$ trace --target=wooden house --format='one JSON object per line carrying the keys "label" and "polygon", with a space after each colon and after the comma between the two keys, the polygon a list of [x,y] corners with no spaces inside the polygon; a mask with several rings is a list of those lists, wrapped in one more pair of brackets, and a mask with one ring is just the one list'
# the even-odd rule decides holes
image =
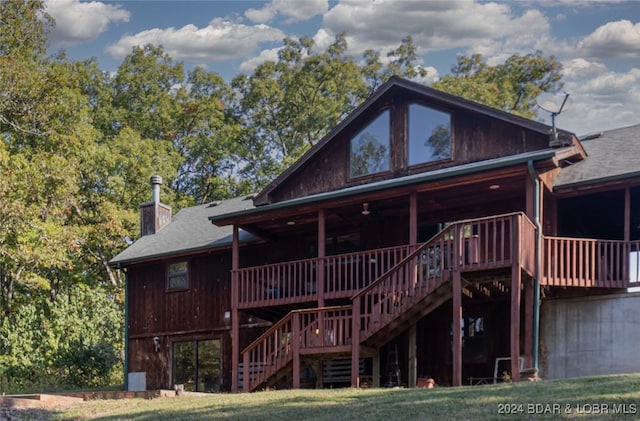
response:
{"label": "wooden house", "polygon": [[623,129],[582,141],[573,134],[453,96],[404,79],[392,78],[259,194],[180,210],[169,223],[170,211],[154,192],[154,201],[141,206],[142,237],[110,262],[127,272],[127,365],[129,387],[171,388],[178,384],[195,391],[250,391],[266,387],[417,386],[429,378],[444,386],[491,381],[505,373],[516,381],[540,367],[540,299],[625,292],[637,275],[635,254],[640,242],[640,177],[633,149],[640,149],[640,126]]}

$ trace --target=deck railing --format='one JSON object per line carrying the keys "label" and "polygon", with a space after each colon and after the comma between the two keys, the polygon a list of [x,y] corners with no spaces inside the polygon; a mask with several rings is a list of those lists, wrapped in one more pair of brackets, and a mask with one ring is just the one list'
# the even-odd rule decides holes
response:
{"label": "deck railing", "polygon": [[[240,269],[233,271],[234,287],[238,289],[238,308],[252,308],[317,301],[321,298],[326,299],[349,298],[356,294],[406,257],[420,245],[413,244],[377,249],[331,256],[298,260]],[[463,270],[491,269],[510,265],[513,251],[508,242],[514,228],[512,218],[522,218],[524,222],[519,225],[523,241],[530,241],[531,246],[522,248],[518,252],[524,266],[533,270],[535,251],[533,246],[535,237],[535,226],[522,214],[512,214],[457,222],[463,244],[460,257]],[[447,253],[447,245],[443,243],[443,248],[430,251],[432,258],[438,259],[439,253]],[[451,240],[445,236],[442,241]]]}
{"label": "deck railing", "polygon": [[639,285],[640,262],[638,258],[640,247],[640,241],[627,242],[623,241],[588,239],[544,236],[543,241],[542,284],[554,286],[585,287],[622,288]]}
{"label": "deck railing", "polygon": [[268,330],[242,352],[243,360],[243,392],[251,391],[282,369],[298,355],[306,353],[321,353],[325,349],[330,349],[335,353],[337,348],[344,348],[345,352],[350,346],[352,321],[351,306],[337,306],[318,309],[300,310],[292,311]]}
{"label": "deck railing", "polygon": [[407,255],[416,245],[402,245],[400,246],[315,258],[244,268],[234,271],[232,275],[237,283],[239,301],[238,308],[248,308],[316,301],[322,292],[323,298],[348,298],[369,284]]}
{"label": "deck railing", "polygon": [[408,308],[423,299],[450,278],[452,270],[468,271],[507,267],[513,264],[512,258],[514,254],[519,256],[521,265],[528,265],[528,270],[533,270],[535,251],[529,255],[522,242],[535,240],[535,227],[521,212],[503,215],[463,221],[452,224],[437,234],[431,239],[417,248],[397,265],[353,297],[354,317],[359,318],[358,340],[364,340],[404,312]]}

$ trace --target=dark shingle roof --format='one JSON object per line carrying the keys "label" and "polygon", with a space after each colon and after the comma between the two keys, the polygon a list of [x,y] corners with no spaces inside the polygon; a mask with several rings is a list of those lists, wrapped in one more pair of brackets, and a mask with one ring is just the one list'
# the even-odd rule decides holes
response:
{"label": "dark shingle roof", "polygon": [[[111,260],[110,265],[124,265],[135,262],[171,255],[183,254],[200,250],[229,247],[232,242],[232,227],[218,227],[212,224],[208,218],[212,216],[254,208],[252,199],[253,195],[236,198],[182,209],[173,217],[171,223],[154,235],[143,236],[134,243]],[[257,239],[250,234],[241,230],[240,235],[241,242],[247,242]]]}
{"label": "dark shingle roof", "polygon": [[625,178],[640,176],[640,125],[632,126],[603,132],[601,136],[583,140],[582,144],[587,154],[586,159],[563,168],[554,183],[554,191],[567,188]]}

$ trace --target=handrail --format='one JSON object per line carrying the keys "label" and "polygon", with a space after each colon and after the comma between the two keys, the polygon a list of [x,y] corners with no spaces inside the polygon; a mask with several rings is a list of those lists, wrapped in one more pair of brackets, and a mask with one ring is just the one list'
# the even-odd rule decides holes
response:
{"label": "handrail", "polygon": [[427,284],[427,289],[432,290],[448,278],[450,264],[452,264],[453,238],[447,240],[447,236],[455,229],[455,223],[441,231],[419,247],[402,260],[395,266],[368,286],[352,297],[354,312],[354,332],[358,331],[357,338],[361,342],[384,325],[401,311],[400,307],[404,308],[409,301],[414,302],[412,296],[416,293],[415,289]]}
{"label": "handrail", "polygon": [[[519,221],[528,220],[521,211],[502,215],[460,221],[453,223],[435,235],[428,241],[417,248],[387,272],[352,297],[354,308],[354,330],[359,327],[359,340],[363,341],[399,315],[408,307],[421,300],[449,279],[452,270],[466,271],[509,266],[513,263],[513,257],[520,258],[520,264],[533,264],[533,257],[512,256],[512,243],[516,229],[526,233],[526,239],[535,238],[535,225],[526,226],[534,230],[532,234]],[[459,256],[454,255],[455,249],[459,250]],[[522,240],[523,234],[516,237]],[[460,247],[454,247],[457,241]]]}
{"label": "handrail", "polygon": [[307,349],[313,349],[318,350],[350,345],[351,337],[351,305],[346,306],[335,306],[311,309],[293,310],[270,328],[242,351],[243,361],[243,391],[247,392],[253,390],[259,385],[266,381],[295,358],[295,353]]}
{"label": "handrail", "polygon": [[638,251],[640,251],[640,241],[608,240],[551,236],[543,236],[542,278],[543,284],[554,286],[625,288],[638,285],[640,264],[638,257]]}
{"label": "handrail", "polygon": [[415,245],[396,246],[337,255],[304,259],[238,269],[232,271],[238,286],[238,308],[262,307],[283,304],[292,304],[319,300],[320,299],[347,298],[375,279],[411,251]]}
{"label": "handrail", "polygon": [[[521,233],[528,230],[519,221],[528,219],[521,213],[510,213],[503,215],[458,221],[445,228],[424,244],[407,246],[411,248],[388,248],[402,253],[412,248],[414,249],[371,283],[352,296],[352,305],[311,309],[293,310],[242,351],[243,359],[244,391],[252,390],[300,355],[301,349],[310,352],[327,352],[329,348],[347,347],[355,342],[359,343],[411,306],[424,298],[450,278],[451,270],[475,270],[512,265],[512,243],[517,228]],[[353,253],[324,259],[338,263],[341,259],[367,256],[362,253]],[[459,250],[458,255],[454,256],[454,250]],[[536,229],[531,223],[528,228]],[[519,235],[514,238],[523,238]]]}

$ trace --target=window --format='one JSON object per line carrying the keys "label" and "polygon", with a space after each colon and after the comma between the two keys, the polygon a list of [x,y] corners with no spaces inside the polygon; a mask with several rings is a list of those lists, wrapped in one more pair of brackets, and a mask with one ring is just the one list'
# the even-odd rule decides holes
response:
{"label": "window", "polygon": [[353,177],[365,176],[382,172],[389,170],[390,142],[390,114],[389,110],[385,110],[357,134],[351,138],[350,147],[350,176]]}
{"label": "window", "polygon": [[186,261],[169,264],[167,274],[167,290],[175,290],[186,289],[189,287],[188,266]]}
{"label": "window", "polygon": [[221,381],[221,339],[215,339],[213,340],[207,340],[183,342],[177,342],[173,343],[173,385],[182,384],[185,391],[202,392],[216,392],[220,391]]}
{"label": "window", "polygon": [[440,111],[417,104],[410,104],[408,114],[408,162],[409,166],[427,163],[451,157],[451,114]]}

